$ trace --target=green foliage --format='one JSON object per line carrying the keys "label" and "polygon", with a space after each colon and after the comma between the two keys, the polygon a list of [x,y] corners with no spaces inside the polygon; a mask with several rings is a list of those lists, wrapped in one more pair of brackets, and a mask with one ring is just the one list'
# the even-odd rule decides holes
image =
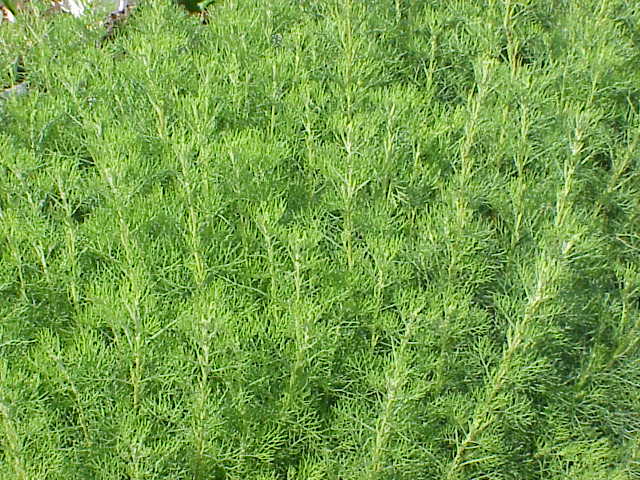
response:
{"label": "green foliage", "polygon": [[143,2],[112,41],[96,48],[102,29],[64,16],[12,25],[7,34],[16,45],[0,44],[0,58],[14,63],[17,48],[28,68],[29,94],[0,101],[0,478],[193,479],[631,479],[640,477],[640,267],[639,204],[640,80],[637,26],[640,12],[626,2],[551,2],[542,0],[471,2],[231,0],[209,7],[210,21],[205,26],[170,2]]}
{"label": "green foliage", "polygon": [[14,4],[13,0],[3,0],[3,4],[13,15],[17,15],[17,9],[15,3]]}
{"label": "green foliage", "polygon": [[178,0],[179,4],[184,6],[188,11],[194,13],[203,12],[209,5],[213,4],[216,0]]}

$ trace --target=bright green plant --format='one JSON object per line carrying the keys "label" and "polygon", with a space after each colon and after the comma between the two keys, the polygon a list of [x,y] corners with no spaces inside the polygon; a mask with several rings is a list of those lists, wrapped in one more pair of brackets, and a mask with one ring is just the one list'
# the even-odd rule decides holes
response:
{"label": "bright green plant", "polygon": [[[64,16],[7,29],[29,64],[29,94],[3,101],[0,115],[0,478],[195,479],[295,478],[306,479],[634,479],[640,471],[640,342],[640,266],[638,146],[640,142],[639,79],[636,30],[639,11],[623,2],[431,2],[331,0],[327,1],[220,2],[210,23],[202,26],[166,2],[144,2],[112,41],[95,49],[100,30]],[[15,51],[0,42],[0,58],[15,58]]]}
{"label": "bright green plant", "polygon": [[215,2],[217,0],[178,0],[178,3],[184,6],[189,12],[196,13],[204,12],[207,7]]}
{"label": "bright green plant", "polygon": [[16,4],[12,1],[14,0],[3,0],[3,3],[4,5],[14,16],[17,15],[17,9]]}

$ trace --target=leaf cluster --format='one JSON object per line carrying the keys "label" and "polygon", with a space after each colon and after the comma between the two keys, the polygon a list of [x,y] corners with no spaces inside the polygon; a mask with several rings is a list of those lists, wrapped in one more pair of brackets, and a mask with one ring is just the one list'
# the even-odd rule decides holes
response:
{"label": "leaf cluster", "polygon": [[[209,7],[210,21],[205,25],[168,2],[144,2],[113,41],[96,48],[101,29],[66,17],[18,25],[31,92],[0,104],[0,478],[163,478],[496,479],[637,478],[640,473],[638,431],[640,352],[639,121],[638,10],[624,2],[473,1],[435,2],[332,0],[229,1]],[[0,43],[0,58],[10,58],[8,47]]]}

